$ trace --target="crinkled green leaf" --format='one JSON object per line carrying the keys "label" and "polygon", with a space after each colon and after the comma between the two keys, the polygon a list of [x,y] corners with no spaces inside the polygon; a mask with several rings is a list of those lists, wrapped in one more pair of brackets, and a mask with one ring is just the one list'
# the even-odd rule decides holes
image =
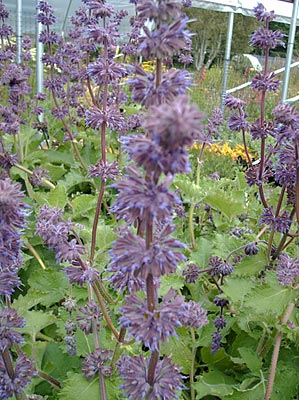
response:
{"label": "crinkled green leaf", "polygon": [[230,220],[233,216],[239,215],[245,212],[244,199],[237,201],[232,194],[230,195],[223,191],[218,190],[208,194],[205,199],[205,202],[209,204],[213,208],[219,211],[224,215]]}
{"label": "crinkled green leaf", "polygon": [[247,366],[253,373],[258,374],[259,374],[262,367],[262,361],[255,350],[252,349],[247,347],[243,347],[238,349],[239,352],[242,358]]}
{"label": "crinkled green leaf", "polygon": [[181,192],[184,199],[189,201],[202,202],[205,197],[207,192],[205,188],[203,188],[203,184],[199,185],[197,185],[186,176],[184,176],[180,175],[175,178],[174,183],[175,186],[180,189]]}
{"label": "crinkled green leaf", "polygon": [[165,296],[168,292],[170,289],[181,290],[184,285],[184,279],[183,277],[176,274],[168,274],[170,275],[165,275],[161,277],[161,285],[159,289],[159,295],[161,296]]}
{"label": "crinkled green leaf", "polygon": [[68,200],[68,198],[66,193],[66,189],[63,184],[59,184],[55,189],[50,192],[49,193],[47,197],[48,204],[52,207],[56,207],[57,206],[61,208],[62,209],[64,208]]}
{"label": "crinkled green leaf", "polygon": [[[95,378],[88,382],[83,375],[74,373],[69,373],[68,378],[64,381],[62,390],[59,395],[59,400],[72,400],[76,399],[85,400],[100,400],[99,378]],[[120,382],[116,382],[110,377],[105,380],[107,395],[107,399],[111,399],[116,400],[125,399],[121,395],[118,389]]]}
{"label": "crinkled green leaf", "polygon": [[[255,284],[254,280],[243,278],[235,278],[233,273],[233,275],[232,276],[227,278],[224,285],[222,286],[223,296],[232,302],[233,306],[239,305],[239,306],[243,303],[244,299],[244,298],[252,289],[255,285]],[[239,264],[238,263],[236,269],[240,268],[239,267]]]}
{"label": "crinkled green leaf", "polygon": [[201,399],[209,395],[218,396],[221,400],[225,396],[232,395],[234,391],[233,387],[237,382],[230,376],[226,375],[219,370],[211,369],[208,373],[204,372],[202,376],[199,377],[198,382],[194,383],[194,387],[196,391],[196,400]]}
{"label": "crinkled green leaf", "polygon": [[250,314],[255,314],[255,316],[259,315],[259,319],[263,315],[264,321],[267,316],[274,315],[278,317],[284,312],[291,301],[293,301],[296,296],[295,292],[292,288],[284,286],[280,286],[275,275],[270,273],[268,273],[266,277],[265,282],[256,287],[245,296],[245,301],[244,305]]}
{"label": "crinkled green leaf", "polygon": [[20,332],[27,334],[33,337],[43,329],[52,324],[56,322],[56,318],[54,315],[42,312],[43,311],[37,311],[33,310],[31,311],[27,311],[22,314],[22,317],[24,317],[26,321],[26,325],[24,328],[20,328]]}

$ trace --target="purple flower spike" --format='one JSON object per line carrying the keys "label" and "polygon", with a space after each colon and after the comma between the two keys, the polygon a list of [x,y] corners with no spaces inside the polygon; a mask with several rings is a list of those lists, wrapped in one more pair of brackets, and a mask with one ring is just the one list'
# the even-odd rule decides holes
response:
{"label": "purple flower spike", "polygon": [[181,316],[185,311],[182,305],[185,297],[180,296],[174,296],[172,291],[165,296],[157,309],[152,312],[148,311],[146,301],[141,299],[134,294],[129,295],[126,300],[126,304],[120,309],[123,314],[120,318],[120,323],[123,328],[128,328],[129,335],[141,341],[146,346],[153,350],[158,349],[159,342],[166,342],[170,335],[176,336],[175,328],[181,325]]}
{"label": "purple flower spike", "polygon": [[162,360],[158,361],[155,371],[153,386],[151,387],[147,381],[149,359],[144,359],[142,355],[130,357],[124,355],[117,364],[120,374],[124,381],[120,388],[124,391],[126,398],[132,400],[142,400],[148,396],[148,400],[170,400],[179,399],[179,398],[175,391],[181,391],[184,387],[179,368],[170,362],[170,358],[166,357]]}
{"label": "purple flower spike", "polygon": [[285,286],[290,286],[292,285],[298,280],[299,276],[299,262],[298,258],[291,258],[287,255],[280,255],[279,257],[277,269],[277,277],[280,284],[280,285]]}

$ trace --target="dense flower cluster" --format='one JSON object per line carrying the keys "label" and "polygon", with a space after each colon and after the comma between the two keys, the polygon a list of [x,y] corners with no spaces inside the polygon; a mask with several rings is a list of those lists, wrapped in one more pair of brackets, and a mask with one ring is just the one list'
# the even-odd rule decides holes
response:
{"label": "dense flower cluster", "polygon": [[143,355],[130,357],[126,356],[122,356],[118,363],[120,374],[124,381],[121,387],[128,399],[137,400],[143,400],[147,395],[149,400],[157,400],[161,399],[170,400],[179,398],[176,393],[176,391],[182,390],[184,387],[181,381],[180,369],[175,365],[171,363],[170,358],[166,357],[162,360],[158,361],[153,382],[152,389],[147,380],[149,364],[149,359],[144,359]]}

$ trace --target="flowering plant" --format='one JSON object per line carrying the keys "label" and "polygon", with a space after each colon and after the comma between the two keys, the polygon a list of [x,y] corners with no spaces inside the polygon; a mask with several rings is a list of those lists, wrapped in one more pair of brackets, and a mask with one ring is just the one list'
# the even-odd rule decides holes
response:
{"label": "flowering plant", "polygon": [[[295,398],[298,391],[293,365],[297,356],[295,306],[299,272],[296,241],[298,214],[297,133],[298,116],[294,107],[280,103],[273,111],[273,120],[266,120],[264,109],[267,93],[278,89],[279,83],[267,67],[269,49],[282,44],[283,35],[268,28],[274,14],[258,4],[253,11],[261,26],[251,37],[251,44],[264,50],[266,57],[264,70],[253,78],[251,87],[260,94],[260,118],[251,122],[243,100],[228,96],[225,101],[231,116],[215,109],[208,118],[191,102],[188,93],[192,80],[186,66],[190,61],[191,39],[184,7],[190,6],[189,1],[138,0],[127,41],[120,37],[119,27],[127,12],[116,10],[103,0],[82,0],[83,5],[72,18],[73,26],[66,39],[53,30],[55,16],[50,2],[38,1],[37,19],[43,28],[39,38],[44,47],[45,93],[32,94],[32,76],[31,43],[28,37],[23,38],[20,64],[14,61],[17,49],[12,39],[13,31],[6,23],[8,14],[0,0],[1,28],[0,79],[4,102],[0,111],[0,399],[109,399],[199,399],[214,396],[223,399],[258,398]],[[232,180],[214,173],[209,177],[200,174],[205,152],[219,141],[219,128],[226,118],[229,129],[240,135],[248,167],[246,173],[238,171]],[[253,162],[247,143],[249,135],[260,144],[259,162]],[[189,160],[189,148],[197,152],[195,167]],[[173,56],[182,62],[182,69],[171,68]]]}

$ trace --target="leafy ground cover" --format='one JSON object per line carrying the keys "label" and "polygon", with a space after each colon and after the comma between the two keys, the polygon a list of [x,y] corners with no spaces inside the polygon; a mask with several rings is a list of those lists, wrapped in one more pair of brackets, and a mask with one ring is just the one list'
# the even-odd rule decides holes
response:
{"label": "leafy ground cover", "polygon": [[[205,108],[205,115],[195,103],[191,77],[186,67],[191,61],[191,37],[184,8],[191,4],[168,1],[137,1],[131,32],[120,47],[118,28],[125,14],[101,0],[83,0],[83,4],[72,19],[73,27],[66,39],[51,30],[56,19],[51,6],[47,1],[39,1],[37,19],[44,27],[39,40],[44,44],[45,92],[35,94],[30,39],[23,37],[21,63],[15,63],[16,48],[12,29],[6,24],[7,12],[0,0],[1,29],[0,74],[1,90],[0,124],[0,398],[22,400],[169,399],[253,399],[298,399],[298,327],[297,298],[299,267],[297,238],[299,215],[298,140],[299,115],[293,106],[277,103],[280,82],[268,69],[269,50],[283,43],[283,34],[268,29],[274,14],[259,4],[253,10],[260,26],[251,36],[250,43],[265,53],[264,70],[252,78],[251,87],[259,101],[254,103],[231,96],[225,98],[226,111]],[[171,68],[173,56],[181,62],[181,68]],[[152,20],[152,29],[145,23]]]}

